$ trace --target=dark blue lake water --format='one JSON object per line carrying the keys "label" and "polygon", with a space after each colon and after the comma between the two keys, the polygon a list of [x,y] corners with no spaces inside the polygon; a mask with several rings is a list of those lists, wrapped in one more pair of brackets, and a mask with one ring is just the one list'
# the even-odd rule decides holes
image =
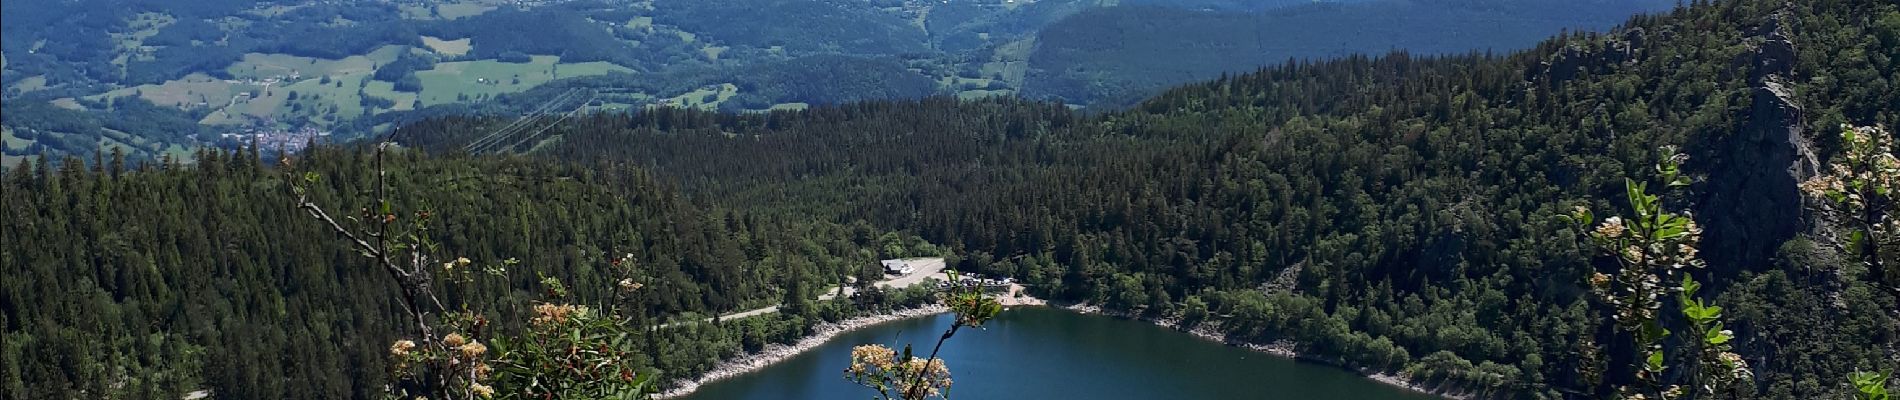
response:
{"label": "dark blue lake water", "polygon": [[[942,353],[953,375],[952,399],[1287,399],[1423,400],[1435,398],[1384,385],[1337,368],[1295,361],[1201,340],[1190,335],[1138,321],[1035,307],[1010,310],[981,330],[964,330],[946,344]],[[950,315],[940,315],[886,323],[841,335],[817,349],[746,375],[704,385],[687,400],[870,399],[877,393],[844,380],[841,372],[848,365],[851,346],[881,342],[899,350],[904,343],[914,343],[924,354],[950,322]]]}

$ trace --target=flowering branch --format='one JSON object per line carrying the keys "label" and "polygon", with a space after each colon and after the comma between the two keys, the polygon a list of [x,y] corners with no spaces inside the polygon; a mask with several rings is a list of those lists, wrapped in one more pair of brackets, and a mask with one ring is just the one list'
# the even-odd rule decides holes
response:
{"label": "flowering branch", "polygon": [[1894,139],[1891,133],[1878,127],[1855,127],[1843,125],[1841,135],[1844,147],[1826,172],[1800,184],[1802,193],[1822,201],[1820,210],[1824,216],[1846,224],[1850,230],[1845,239],[1833,244],[1845,253],[1853,255],[1879,280],[1900,292],[1900,266],[1887,260],[1900,237],[1900,221],[1893,217],[1892,207],[1900,204],[1900,160],[1894,156]]}
{"label": "flowering branch", "polygon": [[[1670,399],[1684,397],[1684,389],[1678,385],[1664,385],[1665,359],[1664,339],[1672,333],[1661,322],[1662,296],[1673,292],[1689,327],[1690,343],[1694,344],[1697,363],[1691,365],[1696,389],[1705,394],[1714,395],[1752,377],[1746,362],[1729,350],[1733,333],[1721,328],[1721,307],[1709,305],[1694,297],[1700,285],[1686,272],[1705,267],[1696,250],[1702,230],[1687,212],[1680,213],[1664,210],[1660,196],[1649,194],[1647,184],[1626,178],[1625,190],[1634,215],[1629,218],[1611,216],[1593,228],[1587,228],[1596,218],[1588,208],[1579,206],[1566,218],[1585,235],[1599,252],[1616,260],[1619,267],[1614,275],[1598,272],[1593,274],[1589,282],[1592,293],[1614,309],[1613,318],[1620,329],[1633,335],[1640,362],[1634,377],[1635,384],[1617,387],[1618,397],[1633,399],[1657,398]],[[1656,168],[1665,189],[1685,187],[1690,181],[1679,171],[1685,156],[1674,153],[1674,148],[1664,148],[1666,156],[1659,160]],[[1665,286],[1664,282],[1681,282],[1676,286]],[[1594,354],[1594,347],[1586,349],[1586,354]]]}
{"label": "flowering branch", "polygon": [[[911,346],[905,346],[901,355],[888,347],[876,344],[860,345],[853,349],[851,365],[845,371],[845,379],[878,391],[882,399],[919,400],[934,397],[947,398],[952,381],[948,369],[938,355],[944,344],[964,327],[980,327],[1003,310],[999,302],[981,293],[981,288],[953,285],[939,298],[956,316],[951,325],[939,338],[929,355],[923,358],[913,357]],[[959,282],[957,270],[946,270],[951,282]]]}

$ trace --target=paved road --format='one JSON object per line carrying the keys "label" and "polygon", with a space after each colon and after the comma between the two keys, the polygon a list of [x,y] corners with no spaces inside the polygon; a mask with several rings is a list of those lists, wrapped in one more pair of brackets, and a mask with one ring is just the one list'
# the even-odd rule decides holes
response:
{"label": "paved road", "polygon": [[[909,263],[917,269],[912,274],[880,281],[875,285],[885,288],[904,288],[921,283],[925,280],[933,277],[939,280],[947,280],[947,276],[941,272],[948,266],[944,258],[923,258]],[[778,312],[779,305],[772,306],[720,315],[718,319],[727,321]],[[819,302],[836,298],[839,292],[836,287],[828,288],[818,297]],[[845,297],[855,293],[855,288],[847,287],[843,291]],[[676,322],[659,326],[665,328],[681,324],[684,322]],[[714,318],[704,318],[697,322],[710,322]]]}

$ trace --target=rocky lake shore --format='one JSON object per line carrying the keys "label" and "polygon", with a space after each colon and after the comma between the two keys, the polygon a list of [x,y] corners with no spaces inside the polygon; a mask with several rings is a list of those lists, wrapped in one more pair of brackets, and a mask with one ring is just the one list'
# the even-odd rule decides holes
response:
{"label": "rocky lake shore", "polygon": [[843,333],[882,323],[943,313],[950,311],[946,306],[932,304],[919,307],[848,319],[834,323],[821,324],[814,327],[814,334],[789,345],[781,344],[768,345],[759,352],[738,356],[720,363],[707,373],[695,379],[679,382],[671,389],[655,395],[654,399],[678,398],[690,394],[705,384],[749,373],[813,349]]}

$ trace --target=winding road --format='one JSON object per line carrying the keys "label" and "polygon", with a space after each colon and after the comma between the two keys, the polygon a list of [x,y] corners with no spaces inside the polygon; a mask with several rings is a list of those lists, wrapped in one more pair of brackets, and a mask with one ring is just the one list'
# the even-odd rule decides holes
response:
{"label": "winding road", "polygon": [[[921,283],[930,278],[941,280],[948,280],[943,270],[948,266],[944,258],[912,258],[907,263],[917,269],[912,274],[882,280],[876,283],[877,287],[902,289]],[[716,318],[726,321],[745,318],[779,312],[780,305],[766,307],[724,314]],[[824,291],[816,300],[823,301],[834,299],[839,295],[839,291],[834,287]],[[694,322],[702,323],[711,322],[715,318],[704,318],[697,321],[674,322],[662,325],[657,328],[666,328]],[[855,293],[855,288],[845,287],[843,291],[843,296],[849,296]]]}

